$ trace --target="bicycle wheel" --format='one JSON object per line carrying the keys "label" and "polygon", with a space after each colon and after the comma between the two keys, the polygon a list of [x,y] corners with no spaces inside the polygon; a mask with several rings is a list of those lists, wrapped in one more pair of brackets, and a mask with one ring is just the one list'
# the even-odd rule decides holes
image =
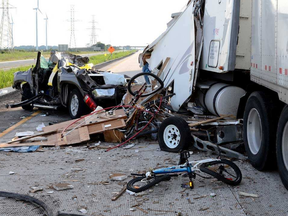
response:
{"label": "bicycle wheel", "polygon": [[221,161],[213,161],[208,163],[204,163],[200,166],[200,170],[203,172],[208,174],[225,183],[234,186],[239,185],[242,179],[242,174],[240,170],[236,164],[231,161],[224,159],[219,160]]}
{"label": "bicycle wheel", "polygon": [[[133,90],[133,84],[136,83],[135,80],[140,77],[142,76],[144,81],[145,88],[145,92],[142,92],[144,93],[139,96],[142,97],[146,97],[155,93],[162,89],[164,87],[164,83],[163,82],[159,77],[152,73],[139,73],[132,77],[129,82],[127,87],[130,94],[134,96],[137,95],[139,90]],[[152,84],[151,88],[150,86],[149,88],[146,83],[144,78],[145,76],[148,77],[148,78]],[[152,83],[155,79],[156,83]],[[141,88],[142,89],[143,85]]]}
{"label": "bicycle wheel", "polygon": [[171,179],[172,178],[168,175],[165,175],[161,176],[157,176],[150,178],[152,179],[146,179],[148,178],[141,176],[143,177],[137,177],[131,180],[127,183],[127,189],[130,191],[137,193],[144,191],[150,188],[158,183],[162,181],[167,181]]}

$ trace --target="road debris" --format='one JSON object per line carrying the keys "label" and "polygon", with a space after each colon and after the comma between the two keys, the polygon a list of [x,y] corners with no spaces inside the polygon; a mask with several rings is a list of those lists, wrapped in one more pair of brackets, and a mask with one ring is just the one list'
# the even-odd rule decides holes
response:
{"label": "road debris", "polygon": [[74,167],[76,168],[71,168],[71,171],[74,172],[78,172],[83,171],[83,169],[79,167]]}
{"label": "road debris", "polygon": [[86,208],[81,207],[77,210],[83,214],[87,214],[88,212]]}
{"label": "road debris", "polygon": [[214,193],[210,193],[210,197],[216,197],[216,194]]}
{"label": "road debris", "polygon": [[37,132],[38,131],[39,132],[43,131],[43,129],[45,126],[45,124],[43,123],[39,125],[36,127]]}
{"label": "road debris", "polygon": [[250,193],[243,192],[239,192],[237,193],[241,196],[255,198],[259,198],[259,195]]}
{"label": "road debris", "polygon": [[37,193],[35,192],[43,191],[43,188],[39,187],[29,187],[32,189],[28,192],[33,193]]}
{"label": "road debris", "polygon": [[121,196],[125,193],[126,189],[126,183],[121,190],[122,191],[116,192],[118,193],[114,195],[111,200],[114,201],[115,201]]}
{"label": "road debris", "polygon": [[204,196],[194,197],[192,198],[195,200],[201,199],[207,197],[207,195],[202,195]]}
{"label": "road debris", "polygon": [[12,171],[11,172],[10,170],[9,175],[14,175],[16,173]]}
{"label": "road debris", "polygon": [[25,146],[23,147],[10,147],[0,148],[0,151],[9,152],[25,153],[37,151],[38,150],[40,146]]}
{"label": "road debris", "polygon": [[122,181],[128,178],[128,176],[124,174],[120,173],[112,173],[114,174],[110,174],[109,177],[112,181]]}
{"label": "road debris", "polygon": [[74,187],[74,186],[68,183],[59,183],[57,184],[56,184],[52,186],[55,190],[60,191],[73,189]]}
{"label": "road debris", "polygon": [[206,211],[210,208],[208,207],[204,208],[201,208],[197,211]]}
{"label": "road debris", "polygon": [[123,147],[123,149],[129,149],[134,147],[135,146],[134,142],[133,144],[130,144]]}
{"label": "road debris", "polygon": [[79,163],[80,162],[85,161],[85,159],[77,159],[76,158],[75,163]]}
{"label": "road debris", "polygon": [[135,207],[135,208],[141,211],[146,214],[148,214],[148,211],[147,211],[143,209],[138,206]]}

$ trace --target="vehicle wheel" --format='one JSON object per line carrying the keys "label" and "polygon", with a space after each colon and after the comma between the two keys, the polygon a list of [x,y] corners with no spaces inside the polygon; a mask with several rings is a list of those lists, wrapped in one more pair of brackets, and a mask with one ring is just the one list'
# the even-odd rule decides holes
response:
{"label": "vehicle wheel", "polygon": [[242,179],[242,174],[239,168],[236,164],[231,161],[224,159],[219,160],[221,161],[215,161],[207,163],[205,163],[200,166],[200,170],[208,174],[229,185],[235,186],[240,184]]}
{"label": "vehicle wheel", "polygon": [[276,150],[275,146],[276,134],[277,120],[278,122],[277,112],[273,104],[275,104],[269,97],[262,92],[254,92],[249,97],[245,108],[244,117],[244,139],[245,149],[248,155],[248,159],[253,166],[260,171],[269,168],[271,168],[276,165]]}
{"label": "vehicle wheel", "polygon": [[[140,97],[146,97],[151,95],[157,92],[163,88],[164,86],[164,84],[162,80],[156,75],[152,73],[139,73],[132,77],[129,82],[127,88],[130,94],[134,96],[138,94],[138,91],[133,91],[132,88],[133,84],[136,83],[136,79],[142,76],[145,81],[144,77],[146,76],[150,81],[152,84],[152,80],[156,80],[158,82],[154,85],[158,87],[155,87],[149,91],[146,90],[143,94],[140,95]],[[144,85],[146,86],[146,83],[144,80],[144,83],[141,89],[145,86]]]}
{"label": "vehicle wheel", "polygon": [[[33,94],[31,93],[30,86],[28,83],[25,83],[22,87],[22,96],[21,101],[24,101],[33,97]],[[24,110],[31,111],[33,110],[33,106],[31,105],[23,105],[22,107]]]}
{"label": "vehicle wheel", "polygon": [[68,106],[70,117],[73,119],[78,118],[84,114],[86,110],[86,105],[81,94],[78,89],[74,89],[70,91],[69,95]]}
{"label": "vehicle wheel", "polygon": [[188,148],[192,140],[190,129],[187,123],[184,119],[177,117],[170,117],[166,119],[165,119],[160,126],[158,133],[158,140],[161,150],[171,152],[180,152],[180,151]]}
{"label": "vehicle wheel", "polygon": [[276,143],[277,155],[277,160],[279,172],[282,181],[287,190],[288,190],[288,106],[286,106],[282,112],[279,122],[277,132],[277,139]]}
{"label": "vehicle wheel", "polygon": [[145,177],[137,177],[131,180],[127,183],[127,190],[137,193],[144,191],[148,189],[162,181],[167,181],[171,179],[172,178],[168,175],[164,175],[162,176],[156,176],[149,179],[148,179]]}

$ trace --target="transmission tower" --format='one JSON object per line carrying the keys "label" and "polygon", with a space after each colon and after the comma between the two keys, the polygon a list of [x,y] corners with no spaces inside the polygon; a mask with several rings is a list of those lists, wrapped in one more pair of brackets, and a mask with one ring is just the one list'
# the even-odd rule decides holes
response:
{"label": "transmission tower", "polygon": [[74,9],[74,5],[71,5],[70,16],[71,14],[70,19],[70,45],[69,43],[70,48],[75,47],[76,47],[75,31],[75,22]]}
{"label": "transmission tower", "polygon": [[9,4],[9,0],[2,0],[2,7],[0,7],[1,10],[2,8],[2,16],[0,26],[0,49],[4,49],[5,48],[9,49],[13,49],[13,31],[12,27],[14,23],[11,23],[10,18],[9,9],[11,9],[16,8]]}
{"label": "transmission tower", "polygon": [[91,35],[90,44],[91,46],[97,43],[97,38],[98,34],[97,36],[96,31],[97,30],[99,29],[97,28],[96,27],[97,22],[95,20],[95,16],[93,14],[92,19],[92,20],[91,24],[92,22]]}

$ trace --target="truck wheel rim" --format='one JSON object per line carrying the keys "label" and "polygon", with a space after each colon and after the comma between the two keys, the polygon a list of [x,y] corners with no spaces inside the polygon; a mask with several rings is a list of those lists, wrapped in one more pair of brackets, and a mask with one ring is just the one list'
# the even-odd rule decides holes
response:
{"label": "truck wheel rim", "polygon": [[251,109],[248,116],[247,127],[247,136],[249,148],[252,153],[252,154],[256,155],[259,151],[261,146],[262,138],[262,128],[261,119],[258,111],[254,108],[252,109]]}
{"label": "truck wheel rim", "polygon": [[181,135],[179,129],[174,125],[168,125],[165,129],[163,135],[164,141],[168,148],[172,149],[176,148],[179,144],[181,139]]}
{"label": "truck wheel rim", "polygon": [[287,122],[284,129],[282,137],[282,151],[283,161],[287,171],[288,169],[288,122]]}
{"label": "truck wheel rim", "polygon": [[73,95],[71,99],[71,107],[70,105],[71,112],[73,116],[76,116],[79,108],[79,101],[77,95]]}

